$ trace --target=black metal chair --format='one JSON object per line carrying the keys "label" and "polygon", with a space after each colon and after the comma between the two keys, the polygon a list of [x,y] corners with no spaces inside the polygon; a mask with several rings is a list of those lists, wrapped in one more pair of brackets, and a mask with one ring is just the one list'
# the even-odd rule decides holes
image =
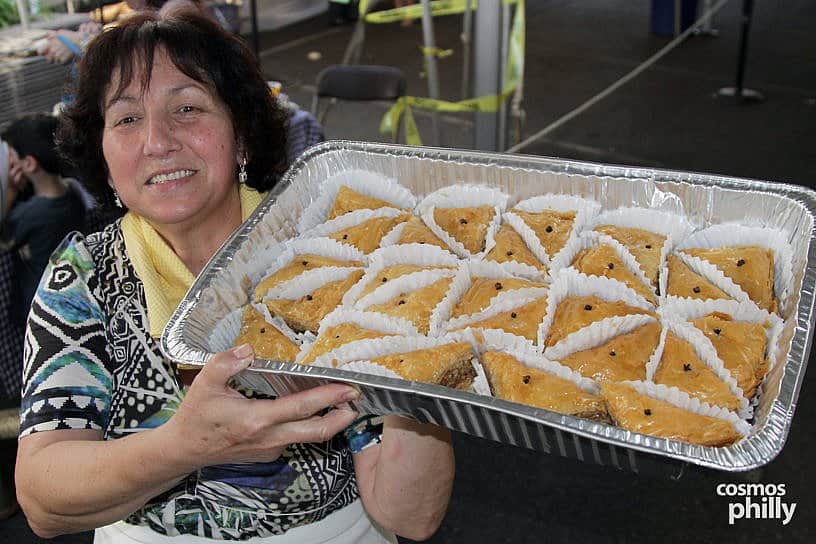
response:
{"label": "black metal chair", "polygon": [[312,113],[322,125],[329,106],[321,111],[321,99],[357,101],[396,100],[405,95],[406,87],[406,81],[402,70],[394,67],[373,65],[332,65],[319,72],[316,81],[316,87],[312,105]]}

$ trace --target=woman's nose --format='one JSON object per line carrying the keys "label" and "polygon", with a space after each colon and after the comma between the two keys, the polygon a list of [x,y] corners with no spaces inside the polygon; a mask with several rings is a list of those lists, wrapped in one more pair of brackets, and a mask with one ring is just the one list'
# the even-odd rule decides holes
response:
{"label": "woman's nose", "polygon": [[177,150],[180,146],[174,127],[171,121],[164,116],[156,115],[147,117],[145,127],[146,131],[144,145],[144,154],[148,156],[163,156],[170,152]]}

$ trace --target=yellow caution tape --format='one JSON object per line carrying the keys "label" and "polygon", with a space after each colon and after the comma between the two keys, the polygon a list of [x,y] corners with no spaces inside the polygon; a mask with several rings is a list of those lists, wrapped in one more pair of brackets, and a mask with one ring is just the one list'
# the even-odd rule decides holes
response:
{"label": "yellow caution tape", "polygon": [[[423,15],[423,7],[421,2],[403,7],[368,13],[369,5],[369,0],[360,0],[358,7],[359,15],[366,23],[379,24],[398,22],[407,19],[420,19]],[[429,3],[432,16],[456,15],[462,13],[466,10],[466,0],[434,0]],[[502,0],[507,4],[514,4],[519,0]],[[477,6],[477,0],[471,0],[471,5],[474,10]]]}
{"label": "yellow caution tape", "polygon": [[419,97],[406,96],[399,98],[383,117],[379,129],[382,134],[389,134],[396,140],[401,116],[405,115],[406,144],[411,145],[422,145],[422,141],[416,126],[411,108],[416,107],[425,110],[441,112],[474,112],[493,113],[499,111],[501,104],[513,94],[523,78],[525,51],[525,0],[516,0],[517,5],[513,21],[509,42],[509,49],[501,94],[478,97],[455,102]]}
{"label": "yellow caution tape", "polygon": [[453,55],[454,51],[451,49],[443,49],[436,47],[428,47],[420,46],[421,51],[425,57],[434,56],[438,58],[445,58]]}

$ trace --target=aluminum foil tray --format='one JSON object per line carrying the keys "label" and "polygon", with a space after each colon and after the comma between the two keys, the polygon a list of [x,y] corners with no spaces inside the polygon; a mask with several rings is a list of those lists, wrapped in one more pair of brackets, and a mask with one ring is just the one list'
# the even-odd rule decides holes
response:
{"label": "aluminum foil tray", "polygon": [[727,448],[711,448],[637,434],[612,426],[444,387],[339,370],[260,360],[236,378],[244,386],[264,394],[282,395],[332,381],[356,384],[363,392],[355,407],[362,413],[398,413],[484,438],[628,470],[678,476],[690,464],[731,472],[748,471],[768,463],[784,448],[811,348],[816,270],[814,227],[816,192],[796,186],[700,174],[613,166],[530,156],[334,141],[311,148],[289,170],[272,193],[241,228],[220,249],[195,282],[166,327],[160,343],[165,355],[173,361],[202,366],[212,355],[209,336],[218,320],[246,303],[251,279],[271,264],[279,252],[278,243],[294,236],[298,217],[316,196],[319,184],[329,176],[348,169],[362,169],[394,177],[419,196],[453,183],[468,182],[498,187],[517,200],[549,192],[582,195],[596,199],[606,210],[627,205],[682,212],[700,225],[731,221],[772,226],[785,232],[793,249],[793,295],[782,336],[782,352],[788,355],[766,377],[755,413],[753,434]]}

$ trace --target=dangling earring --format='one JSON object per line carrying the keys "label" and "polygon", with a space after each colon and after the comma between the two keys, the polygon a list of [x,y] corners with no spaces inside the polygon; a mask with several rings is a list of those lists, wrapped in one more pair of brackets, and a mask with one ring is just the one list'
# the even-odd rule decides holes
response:
{"label": "dangling earring", "polygon": [[248,173],[247,175],[246,167],[247,161],[246,156],[243,156],[239,165],[238,180],[240,184],[245,184],[248,178]]}
{"label": "dangling earring", "polygon": [[115,203],[118,208],[123,208],[123,205],[117,192],[114,189],[113,194],[114,192],[114,197]]}

